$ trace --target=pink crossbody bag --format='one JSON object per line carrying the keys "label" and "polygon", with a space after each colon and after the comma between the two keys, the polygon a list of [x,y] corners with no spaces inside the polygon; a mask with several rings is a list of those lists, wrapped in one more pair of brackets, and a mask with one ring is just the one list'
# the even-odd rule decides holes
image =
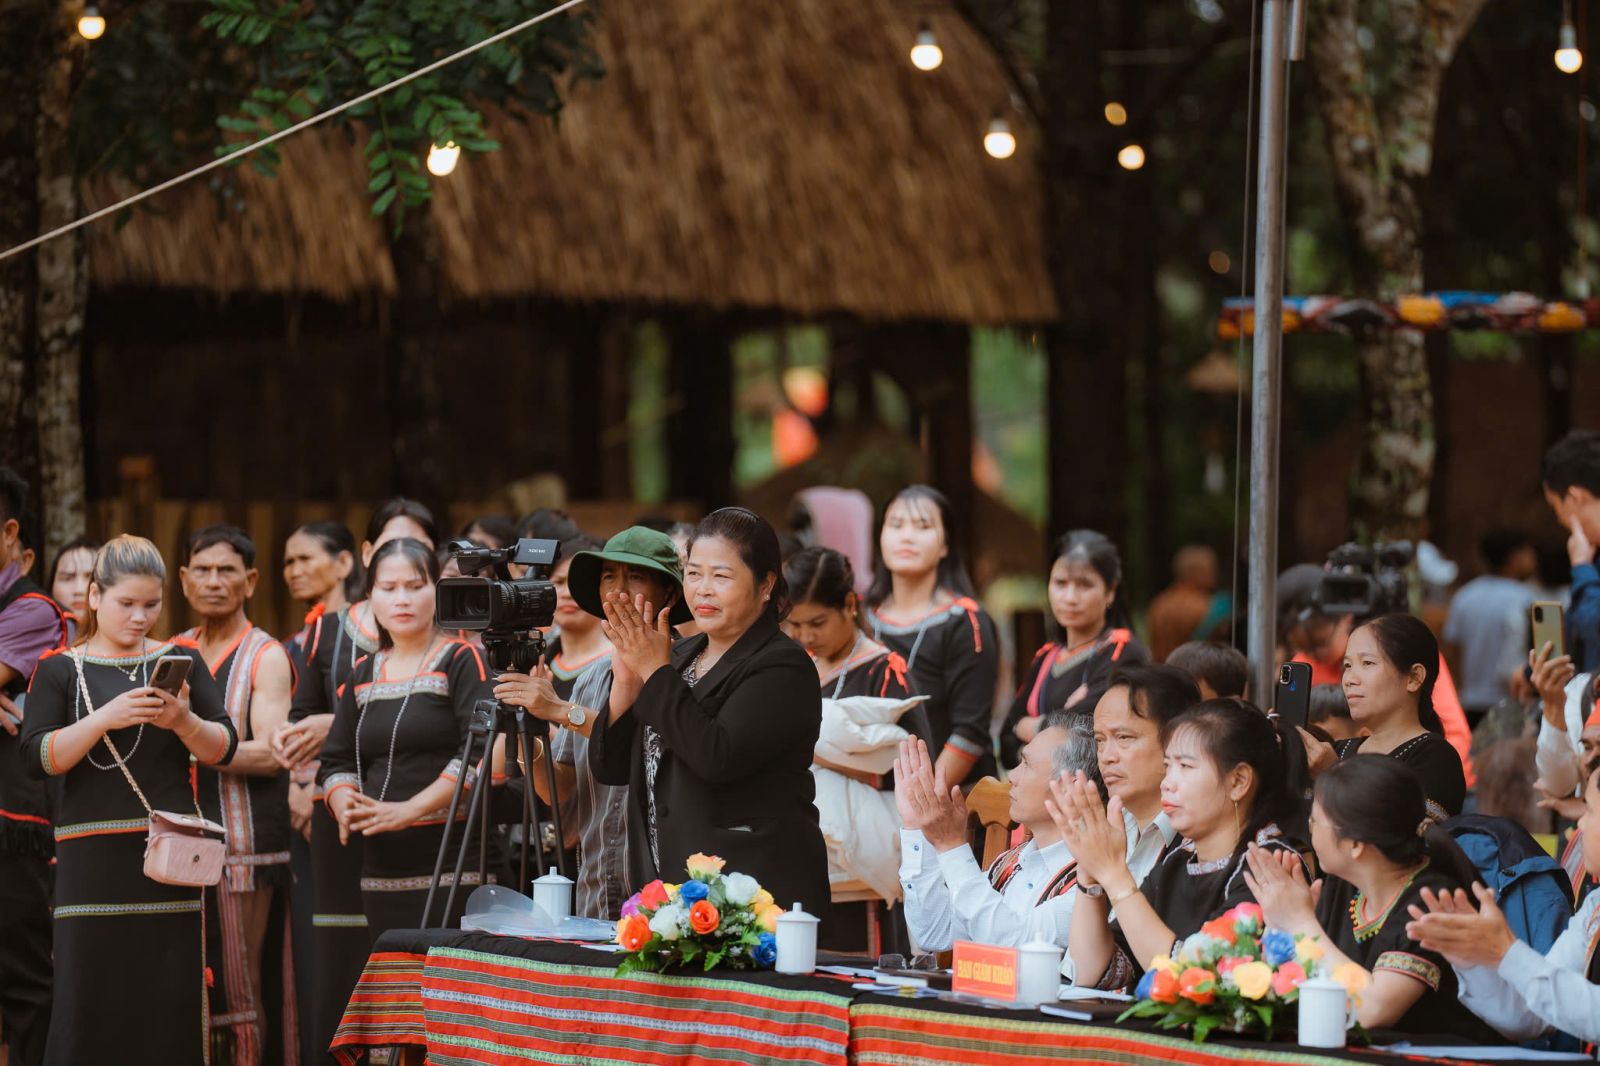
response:
{"label": "pink crossbody bag", "polygon": [[[149,818],[149,827],[143,866],[144,875],[159,883],[195,887],[217,885],[222,878],[226,848],[224,827],[201,816],[197,805],[193,815],[153,810],[107,733],[102,738],[124,776],[146,810]],[[80,694],[90,714],[94,710],[85,679],[81,651],[72,654],[75,663]]]}

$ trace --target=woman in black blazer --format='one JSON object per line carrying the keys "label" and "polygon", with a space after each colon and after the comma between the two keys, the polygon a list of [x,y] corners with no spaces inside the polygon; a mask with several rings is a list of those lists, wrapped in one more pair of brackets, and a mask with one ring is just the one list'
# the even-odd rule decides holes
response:
{"label": "woman in black blazer", "polygon": [[722,856],[728,869],[755,877],[786,908],[799,901],[812,914],[825,914],[829,904],[827,860],[816,809],[810,768],[821,721],[820,698],[810,657],[778,627],[789,606],[777,538],[767,521],[743,508],[724,508],[704,518],[689,543],[683,592],[701,632],[672,646],[667,612],[617,592],[605,601],[606,631],[615,648],[611,713],[599,716],[590,738],[589,763],[597,780],[629,786],[630,872],[636,889],[652,880],[682,881],[687,857],[697,852]]}

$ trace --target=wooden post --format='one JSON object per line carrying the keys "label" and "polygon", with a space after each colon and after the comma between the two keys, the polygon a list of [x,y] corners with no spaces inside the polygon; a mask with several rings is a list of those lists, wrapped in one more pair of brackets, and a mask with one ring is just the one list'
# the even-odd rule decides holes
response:
{"label": "wooden post", "polygon": [[668,473],[669,499],[695,503],[704,512],[732,503],[732,476],[734,459],[732,339],[726,324],[709,316],[687,315],[672,316],[663,322],[669,341],[669,411],[667,421]]}

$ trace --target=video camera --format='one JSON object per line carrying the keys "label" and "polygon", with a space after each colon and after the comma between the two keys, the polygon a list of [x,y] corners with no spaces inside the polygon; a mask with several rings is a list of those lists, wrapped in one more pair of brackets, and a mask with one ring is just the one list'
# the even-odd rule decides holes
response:
{"label": "video camera", "polygon": [[[495,577],[467,576],[440,579],[437,588],[437,620],[441,628],[481,631],[484,652],[494,670],[531,673],[546,650],[541,629],[553,624],[556,606],[556,589],[547,577],[556,560],[558,541],[552,540],[520,539],[514,546],[497,549],[483,547],[463,538],[446,545],[463,575],[475,575],[491,566]],[[529,568],[523,578],[512,579],[509,569],[512,564]]]}
{"label": "video camera", "polygon": [[1359,621],[1390,613],[1404,613],[1410,609],[1407,569],[1414,556],[1413,545],[1407,541],[1379,543],[1371,547],[1348,543],[1332,550],[1327,557],[1327,568],[1316,594],[1316,609],[1322,615],[1334,617],[1352,615]]}

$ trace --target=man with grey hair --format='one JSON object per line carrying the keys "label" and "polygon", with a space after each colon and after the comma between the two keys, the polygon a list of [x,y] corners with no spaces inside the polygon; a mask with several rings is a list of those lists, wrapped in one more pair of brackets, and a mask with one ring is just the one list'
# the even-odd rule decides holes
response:
{"label": "man with grey hair", "polygon": [[905,913],[911,937],[923,951],[948,951],[958,939],[1012,947],[1040,939],[1065,948],[1076,896],[1076,864],[1045,808],[1051,778],[1082,772],[1099,781],[1092,718],[1088,714],[1056,712],[1045,717],[1010,775],[1010,818],[1025,830],[1024,842],[1000,855],[985,872],[975,859],[967,837],[967,810],[961,792],[937,775],[925,745],[920,740],[907,740],[895,765],[896,799],[902,822],[900,877],[905,894]]}

